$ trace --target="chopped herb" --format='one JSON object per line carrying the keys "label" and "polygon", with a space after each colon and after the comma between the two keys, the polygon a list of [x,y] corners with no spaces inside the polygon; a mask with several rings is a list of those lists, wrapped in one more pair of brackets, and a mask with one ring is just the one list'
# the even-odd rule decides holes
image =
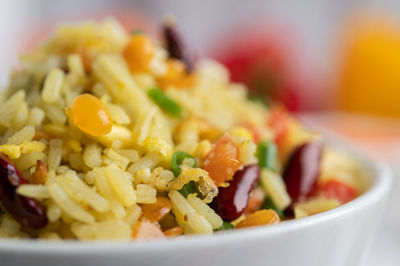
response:
{"label": "chopped herb", "polygon": [[175,176],[176,177],[180,175],[181,171],[182,171],[181,166],[185,159],[190,159],[190,160],[192,163],[191,167],[195,168],[197,167],[197,163],[195,159],[190,155],[185,152],[179,151],[178,151],[174,153],[172,157],[172,170]]}
{"label": "chopped herb", "polygon": [[277,211],[276,212],[282,221],[285,217],[285,216],[282,210],[279,209],[274,203],[270,197],[266,197],[261,207],[261,209],[271,209],[275,211]]}
{"label": "chopped herb", "polygon": [[[197,167],[197,163],[195,159],[190,155],[186,153],[181,151],[178,151],[173,154],[172,159],[172,172],[174,173],[175,177],[179,176],[182,170],[181,166],[184,161],[191,163],[191,167],[195,168]],[[189,194],[196,193],[196,190],[195,183],[192,181],[183,186],[179,191],[186,198]]]}
{"label": "chopped herb", "polygon": [[188,183],[183,186],[179,191],[186,199],[190,194],[198,192],[197,191],[195,185],[196,184],[192,181]]}
{"label": "chopped herb", "polygon": [[257,147],[256,155],[257,155],[259,167],[261,168],[265,168],[269,169],[273,171],[275,170],[276,157],[277,151],[276,145],[272,142],[260,142]]}
{"label": "chopped herb", "polygon": [[224,221],[220,228],[215,229],[215,231],[221,231],[232,230],[234,229],[234,225],[228,222]]}
{"label": "chopped herb", "polygon": [[148,91],[148,96],[162,109],[172,115],[176,117],[181,117],[182,110],[181,106],[171,99],[162,91],[158,88],[153,88]]}

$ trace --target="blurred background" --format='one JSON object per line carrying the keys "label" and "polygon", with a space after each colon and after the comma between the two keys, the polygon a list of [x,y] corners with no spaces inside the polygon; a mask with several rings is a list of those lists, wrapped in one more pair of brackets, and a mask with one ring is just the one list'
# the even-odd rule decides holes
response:
{"label": "blurred background", "polygon": [[251,95],[266,101],[279,100],[292,112],[311,127],[331,132],[349,140],[376,158],[390,164],[395,174],[390,203],[380,228],[372,245],[371,252],[366,265],[400,265],[400,209],[397,204],[400,199],[400,0],[305,0],[301,1],[257,0],[246,1],[234,0],[204,0],[200,1],[178,0],[150,0],[144,1],[112,0],[70,0],[66,1],[34,0],[2,1],[0,31],[0,87],[6,86],[9,72],[18,67],[17,61],[19,53],[32,49],[60,23],[102,18],[112,16],[120,20],[127,30],[142,29],[157,37],[159,23],[165,14],[174,15],[189,47],[196,56],[216,57],[230,69],[232,80],[248,84]]}

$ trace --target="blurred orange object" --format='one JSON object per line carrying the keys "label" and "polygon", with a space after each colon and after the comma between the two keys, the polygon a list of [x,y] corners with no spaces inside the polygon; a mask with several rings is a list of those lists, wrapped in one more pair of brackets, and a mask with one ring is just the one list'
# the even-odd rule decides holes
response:
{"label": "blurred orange object", "polygon": [[241,228],[257,226],[264,225],[274,224],[278,224],[280,221],[280,219],[278,215],[274,210],[269,209],[267,210],[260,210],[253,213],[246,217],[243,221],[239,222],[236,226],[236,228]]}
{"label": "blurred orange object", "polygon": [[182,61],[175,59],[168,59],[166,63],[167,65],[167,71],[165,75],[158,80],[162,88],[165,88],[169,86],[174,86],[179,88],[182,87],[189,87],[193,85],[194,80],[194,76],[193,76],[187,73],[186,66]]}
{"label": "blurred orange object", "polygon": [[130,41],[124,49],[122,53],[128,65],[131,72],[136,73],[147,72],[149,69],[150,61],[154,55],[155,51],[155,48],[151,40],[141,34],[135,34],[131,37]]}
{"label": "blurred orange object", "polygon": [[350,23],[347,27],[344,50],[344,60],[341,65],[338,101],[339,106],[347,111],[360,112],[392,117],[400,117],[400,26],[386,19],[374,17],[364,14],[358,17]]}

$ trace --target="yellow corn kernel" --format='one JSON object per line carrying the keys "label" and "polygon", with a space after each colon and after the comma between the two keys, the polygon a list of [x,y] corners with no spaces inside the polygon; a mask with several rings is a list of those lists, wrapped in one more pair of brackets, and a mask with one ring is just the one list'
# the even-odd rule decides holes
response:
{"label": "yellow corn kernel", "polygon": [[155,51],[154,45],[149,39],[144,36],[140,34],[137,34],[132,37],[130,41],[125,48],[122,53],[128,65],[131,72],[133,73],[148,72],[149,68],[150,61],[154,55]]}
{"label": "yellow corn kernel", "polygon": [[233,127],[229,132],[232,137],[235,136],[244,137],[248,140],[253,140],[253,136],[251,132],[246,128],[241,126],[236,126],[238,127]]}
{"label": "yellow corn kernel", "polygon": [[82,94],[74,99],[68,111],[68,113],[72,118],[75,125],[84,132],[90,135],[95,136],[100,136],[105,135],[111,131],[112,127],[111,117],[108,110],[102,102],[96,97],[90,94]]}

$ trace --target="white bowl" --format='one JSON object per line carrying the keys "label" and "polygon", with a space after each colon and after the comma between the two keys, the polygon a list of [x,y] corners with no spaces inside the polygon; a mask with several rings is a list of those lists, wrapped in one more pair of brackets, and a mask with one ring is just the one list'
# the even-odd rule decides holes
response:
{"label": "white bowl", "polygon": [[197,266],[226,265],[233,266],[237,265],[300,266],[354,266],[361,265],[368,252],[368,248],[384,209],[391,181],[391,174],[388,168],[381,163],[374,161],[348,147],[344,149],[357,157],[364,165],[370,174],[371,187],[362,195],[356,199],[344,205],[329,211],[298,220],[285,221],[278,225],[252,228],[220,233],[210,236],[191,236],[172,240],[130,243],[111,243],[55,242],[44,241],[14,240],[4,239],[0,240],[0,265],[4,266],[13,265],[28,265],[32,266],[55,265],[94,265],[98,266],[147,265],[151,266],[160,265],[182,265]]}

